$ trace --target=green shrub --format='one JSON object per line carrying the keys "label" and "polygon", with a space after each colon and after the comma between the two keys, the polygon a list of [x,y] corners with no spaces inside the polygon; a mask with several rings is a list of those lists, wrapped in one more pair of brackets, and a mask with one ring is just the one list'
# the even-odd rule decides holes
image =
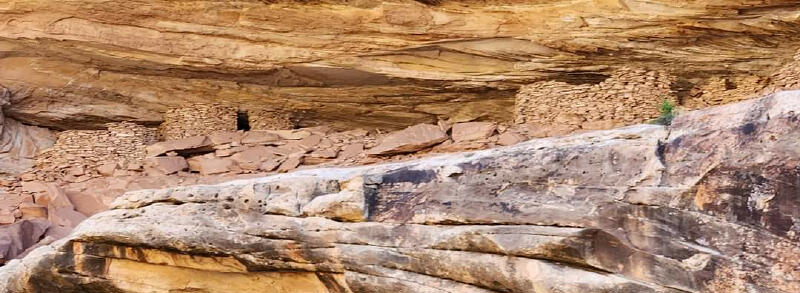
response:
{"label": "green shrub", "polygon": [[664,99],[662,103],[660,104],[659,109],[660,114],[659,117],[651,121],[652,124],[669,125],[671,124],[673,119],[675,116],[675,103],[669,100]]}

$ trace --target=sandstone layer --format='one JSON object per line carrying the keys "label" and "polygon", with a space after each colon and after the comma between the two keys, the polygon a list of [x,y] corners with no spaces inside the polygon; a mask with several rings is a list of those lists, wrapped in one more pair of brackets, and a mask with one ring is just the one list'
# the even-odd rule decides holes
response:
{"label": "sandstone layer", "polygon": [[30,168],[34,165],[35,156],[42,150],[48,148],[54,144],[56,138],[49,130],[45,128],[27,125],[23,124],[16,120],[5,115],[4,110],[9,106],[10,102],[11,94],[10,90],[0,86],[0,180],[8,180],[13,179],[20,173]]}
{"label": "sandstone layer", "polygon": [[722,1],[614,0],[592,1],[553,0],[429,1],[393,0],[243,1],[124,1],[74,0],[70,1],[12,0],[0,4],[0,84],[12,90],[12,102],[6,114],[24,123],[60,129],[99,128],[106,122],[129,120],[156,126],[168,108],[198,102],[228,102],[245,109],[264,109],[287,112],[303,126],[331,123],[344,128],[367,127],[401,128],[418,123],[434,123],[440,118],[461,121],[480,119],[509,122],[517,87],[542,80],[575,84],[598,84],[623,66],[670,71],[676,78],[673,90],[685,97],[698,85],[712,84],[710,77],[733,82],[763,79],[790,59],[799,46],[798,1],[786,0]]}
{"label": "sandstone layer", "polygon": [[642,125],[557,138],[534,140],[503,148],[447,155],[402,163],[352,168],[306,170],[263,178],[208,185],[131,192],[113,202],[112,209],[87,219],[68,238],[38,249],[0,269],[0,292],[410,292],[749,292],[800,292],[800,201],[797,196],[800,177],[800,92],[783,92],[760,99],[687,113],[676,118],[672,126]]}

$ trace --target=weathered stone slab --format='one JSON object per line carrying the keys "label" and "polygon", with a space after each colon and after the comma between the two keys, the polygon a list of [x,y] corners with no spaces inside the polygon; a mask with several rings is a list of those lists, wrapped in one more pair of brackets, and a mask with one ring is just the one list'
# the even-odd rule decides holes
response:
{"label": "weathered stone slab", "polygon": [[192,154],[200,152],[206,152],[213,151],[212,142],[205,136],[194,136],[196,137],[191,137],[160,142],[150,145],[146,147],[148,157],[153,157],[163,155],[171,151],[184,155]]}
{"label": "weathered stone slab", "polygon": [[405,153],[417,151],[445,141],[448,137],[446,133],[442,131],[440,127],[436,125],[426,124],[420,124],[395,132],[391,133],[384,138],[379,145],[367,151],[369,155],[383,155]]}
{"label": "weathered stone slab", "polygon": [[457,123],[452,126],[452,137],[453,141],[457,142],[472,141],[477,140],[486,139],[493,135],[497,128],[497,124],[490,122],[466,122],[464,123]]}
{"label": "weathered stone slab", "polygon": [[144,163],[144,172],[153,176],[174,174],[175,173],[188,169],[189,165],[184,157],[176,156],[171,157],[155,157],[147,158]]}

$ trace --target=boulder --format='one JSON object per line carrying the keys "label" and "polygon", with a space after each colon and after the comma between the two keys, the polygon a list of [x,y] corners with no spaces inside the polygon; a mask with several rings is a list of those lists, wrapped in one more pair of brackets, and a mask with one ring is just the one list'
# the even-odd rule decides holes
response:
{"label": "boulder", "polygon": [[146,147],[147,157],[153,157],[163,155],[171,151],[173,151],[181,155],[188,155],[205,152],[213,151],[211,140],[204,136],[196,136],[194,137],[190,137],[174,140],[170,140],[156,143]]}
{"label": "boulder", "polygon": [[275,134],[279,136],[283,139],[290,140],[301,140],[313,134],[310,131],[306,130],[301,130],[297,129],[299,130],[270,130],[266,131]]}
{"label": "boulder", "polygon": [[327,148],[323,149],[317,150],[311,153],[310,156],[320,158],[324,158],[328,159],[335,158],[337,157],[338,153],[337,149],[333,148]]}
{"label": "boulder", "polygon": [[280,166],[283,161],[282,159],[278,158],[272,158],[261,163],[260,167],[259,165],[259,170],[269,172],[274,170],[278,167]]}
{"label": "boulder", "polygon": [[128,163],[125,169],[129,171],[138,171],[142,170],[143,167],[142,164],[135,162],[131,162],[129,163]]}
{"label": "boulder", "polygon": [[21,183],[21,187],[24,192],[33,193],[43,192],[47,191],[48,187],[47,188],[47,183],[40,181],[24,181],[22,182]]}
{"label": "boulder", "polygon": [[72,176],[78,177],[84,175],[86,170],[85,171],[85,167],[81,165],[77,166],[75,166],[67,170],[67,175]]}
{"label": "boulder", "polygon": [[213,145],[219,145],[228,144],[236,142],[236,143],[240,143],[245,133],[238,131],[216,131],[207,135],[208,138]]}
{"label": "boulder", "polygon": [[267,147],[263,146],[255,146],[257,147],[252,147],[240,152],[233,155],[230,158],[235,161],[237,165],[243,169],[248,170],[257,170],[261,166],[261,162],[272,159],[275,155],[274,152],[274,148]]}
{"label": "boulder", "polygon": [[235,146],[237,147],[233,147],[225,149],[217,149],[214,153],[216,157],[227,157],[239,152],[249,149],[251,147],[245,146]]}
{"label": "boulder", "polygon": [[264,144],[279,142],[282,138],[278,135],[268,131],[249,131],[244,134],[244,136],[241,140],[241,144]]}
{"label": "boulder", "polygon": [[75,211],[73,207],[63,207],[65,208],[49,209],[48,212],[48,221],[53,224],[67,229],[71,229],[75,227],[79,224],[86,219],[86,215],[79,212]]}
{"label": "boulder", "polygon": [[303,154],[292,154],[294,155],[289,155],[283,163],[279,166],[277,171],[280,172],[287,172],[296,169],[303,162],[304,156]]}
{"label": "boulder", "polygon": [[60,186],[54,183],[43,183],[44,190],[34,195],[34,203],[45,206],[51,210],[61,208],[72,208],[73,205],[69,198],[64,191]]}
{"label": "boulder", "polygon": [[118,168],[118,164],[116,163],[104,163],[106,164],[102,164],[96,168],[97,171],[100,175],[108,177],[109,176],[113,176],[115,172]]}
{"label": "boulder", "polygon": [[198,172],[202,175],[210,175],[224,173],[233,171],[237,169],[235,161],[229,158],[210,158],[200,156],[196,157],[193,157],[188,160],[189,169],[194,172]]}
{"label": "boulder", "polygon": [[41,204],[29,203],[21,203],[18,209],[21,213],[21,218],[26,220],[31,219],[48,219],[48,211],[46,206]]}
{"label": "boulder", "polygon": [[22,220],[11,225],[0,226],[0,265],[8,261],[15,258],[29,248],[36,244],[44,235],[50,225],[47,221],[37,219],[35,220]]}
{"label": "boulder", "polygon": [[497,124],[490,122],[467,122],[463,123],[457,123],[452,126],[452,140],[457,143],[460,142],[480,140],[489,138],[494,134],[497,128]]}
{"label": "boulder", "polygon": [[302,139],[297,142],[298,146],[309,151],[315,148],[319,145],[322,140],[322,136],[317,134],[313,134]]}
{"label": "boulder", "polygon": [[2,211],[0,211],[0,225],[6,225],[14,223],[16,221],[16,217],[13,214],[13,213]]}
{"label": "boulder", "polygon": [[166,175],[172,174],[188,169],[189,165],[184,157],[176,156],[168,156],[166,157],[152,157],[145,159],[144,164],[144,170],[147,174],[151,176]]}
{"label": "boulder", "polygon": [[108,208],[102,201],[100,197],[96,193],[70,192],[68,189],[65,193],[69,199],[73,206],[75,211],[79,212],[84,215],[89,216],[107,210]]}
{"label": "boulder", "polygon": [[483,149],[488,146],[488,142],[485,140],[473,141],[469,141],[453,142],[449,140],[434,147],[432,151],[439,152],[444,152],[448,153],[453,152],[461,152],[465,151]]}
{"label": "boulder", "polygon": [[391,133],[384,138],[381,143],[367,152],[370,155],[375,156],[415,152],[440,143],[448,139],[447,134],[441,130],[440,126],[428,124],[420,124],[398,131]]}
{"label": "boulder", "polygon": [[364,144],[360,143],[353,143],[355,144],[350,144],[344,147],[339,154],[340,159],[341,158],[346,158],[344,159],[356,157],[363,153],[364,151]]}
{"label": "boulder", "polygon": [[525,136],[512,131],[506,131],[506,132],[498,136],[497,143],[499,145],[506,146],[513,145],[526,140]]}

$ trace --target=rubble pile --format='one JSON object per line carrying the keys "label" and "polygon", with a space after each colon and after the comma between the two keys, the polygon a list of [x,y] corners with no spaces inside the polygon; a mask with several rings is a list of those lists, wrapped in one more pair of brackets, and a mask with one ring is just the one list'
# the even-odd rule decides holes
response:
{"label": "rubble pile", "polygon": [[[39,155],[35,169],[9,184],[9,196],[0,197],[0,224],[10,224],[28,220],[43,219],[67,232],[84,217],[105,209],[114,197],[129,189],[167,187],[182,183],[197,183],[210,178],[244,178],[314,166],[351,166],[405,160],[429,154],[481,149],[517,143],[537,135],[523,128],[511,128],[491,122],[467,122],[452,124],[442,121],[437,124],[419,124],[394,132],[369,131],[361,129],[338,132],[324,126],[298,129],[235,131],[214,131],[209,134],[155,142],[155,130],[131,123],[110,124],[108,130],[66,131],[61,133],[55,146]],[[120,191],[113,196],[98,192],[97,188]]]}
{"label": "rubble pile", "polygon": [[528,137],[502,126],[503,134],[497,134],[498,126],[491,122],[469,122],[452,125],[443,122],[438,125],[426,124],[415,125],[402,130],[384,134],[378,131],[355,130],[340,132],[335,132],[326,127],[320,127],[286,130],[218,131],[208,135],[165,141],[148,146],[147,151],[148,157],[144,162],[145,172],[152,176],[161,175],[180,174],[184,172],[197,173],[204,176],[230,173],[241,174],[269,172],[287,172],[303,166],[344,166],[402,160],[428,153],[450,152],[485,148],[517,143]]}

